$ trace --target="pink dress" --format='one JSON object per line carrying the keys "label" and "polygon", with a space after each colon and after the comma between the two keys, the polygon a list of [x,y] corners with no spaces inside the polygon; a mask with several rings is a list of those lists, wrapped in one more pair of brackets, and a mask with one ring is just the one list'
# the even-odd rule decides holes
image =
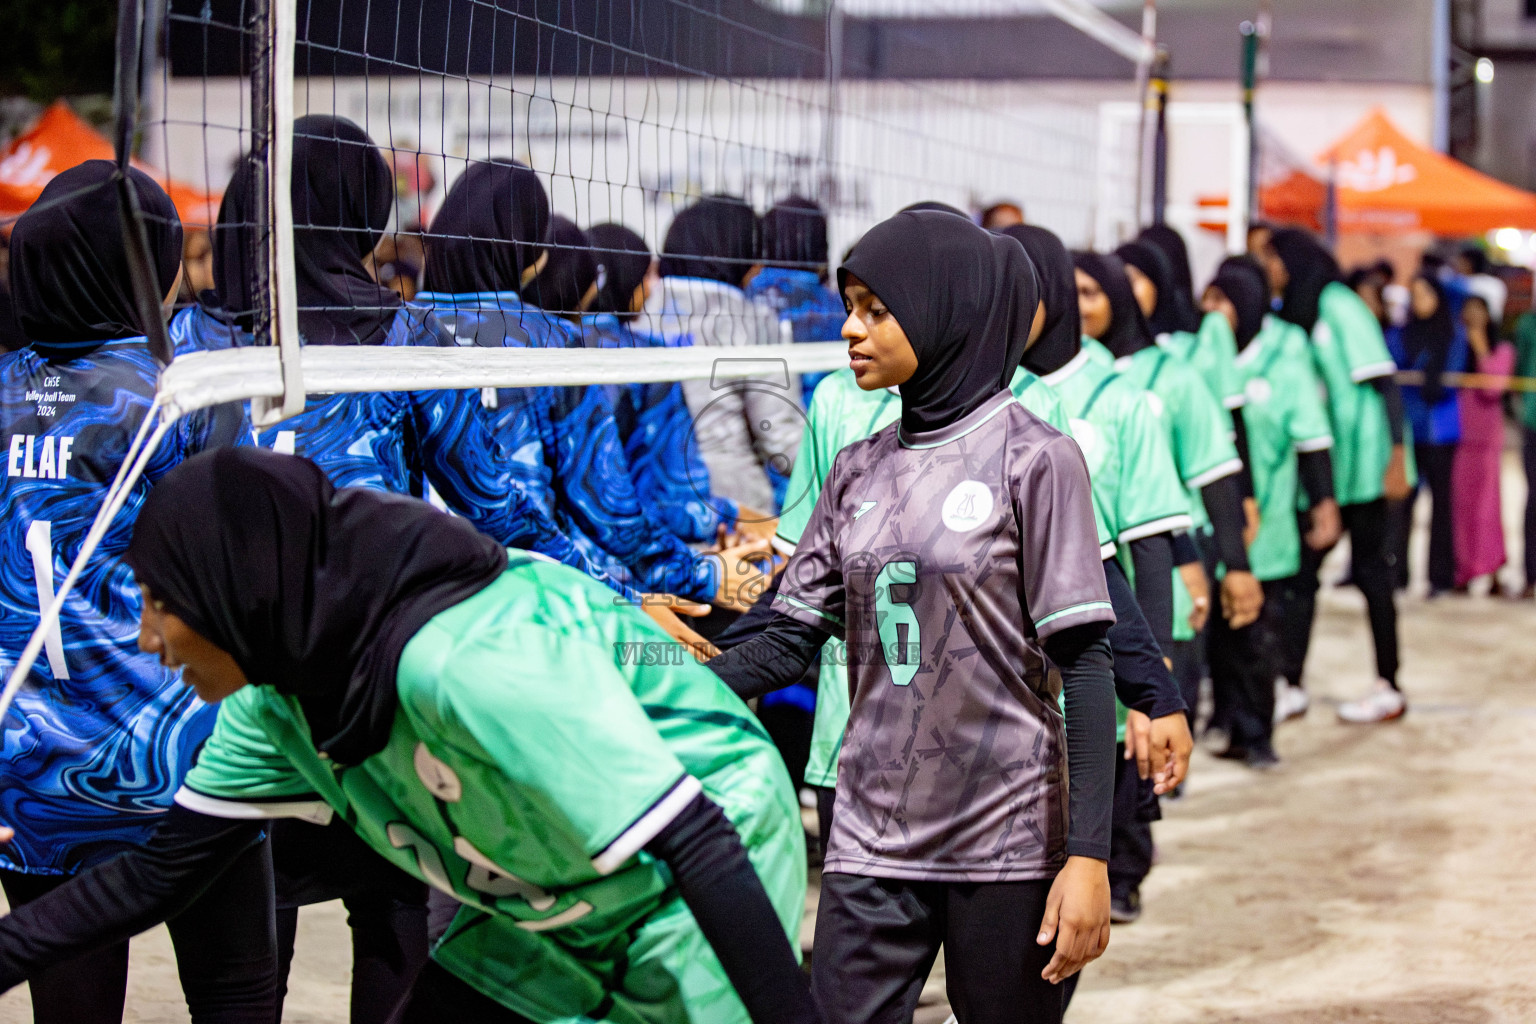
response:
{"label": "pink dress", "polygon": [[[1504,439],[1501,387],[1461,388],[1457,391],[1462,438],[1454,456],[1452,490],[1454,498],[1454,538],[1457,586],[1464,586],[1473,578],[1498,571],[1506,561],[1500,494],[1501,457]],[[1508,376],[1514,367],[1515,349],[1509,342],[1499,342],[1476,366],[1477,373]]]}

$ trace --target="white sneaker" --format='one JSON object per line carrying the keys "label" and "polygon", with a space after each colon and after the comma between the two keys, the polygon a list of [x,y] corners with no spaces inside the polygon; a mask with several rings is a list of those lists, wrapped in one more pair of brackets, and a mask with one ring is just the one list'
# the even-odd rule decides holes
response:
{"label": "white sneaker", "polygon": [[1276,689],[1274,713],[1274,723],[1277,725],[1294,718],[1304,716],[1309,709],[1310,699],[1304,688],[1291,686],[1282,678],[1276,680]]}
{"label": "white sneaker", "polygon": [[1404,715],[1407,708],[1405,698],[1385,680],[1378,679],[1368,695],[1358,700],[1342,703],[1337,710],[1338,717],[1346,723],[1359,724],[1369,724],[1392,720]]}

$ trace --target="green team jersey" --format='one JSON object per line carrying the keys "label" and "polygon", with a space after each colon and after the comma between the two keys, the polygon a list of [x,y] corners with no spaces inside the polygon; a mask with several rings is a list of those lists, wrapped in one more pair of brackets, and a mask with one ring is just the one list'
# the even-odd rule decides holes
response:
{"label": "green team jersey", "polygon": [[1347,286],[1334,281],[1325,286],[1319,298],[1319,316],[1312,332],[1312,357],[1327,394],[1327,404],[1335,443],[1332,454],[1336,498],[1341,505],[1360,504],[1383,496],[1383,478],[1390,459],[1392,444],[1384,400],[1368,382],[1395,372],[1396,366],[1387,349],[1379,323],[1364,302]]}
{"label": "green team jersey", "polygon": [[[1230,435],[1230,418],[1213,397],[1194,368],[1159,346],[1150,346],[1116,361],[1116,368],[1123,378],[1147,392],[1150,404],[1164,430],[1178,475],[1183,483],[1194,528],[1202,532],[1210,525],[1200,489],[1241,471],[1242,464]],[[1196,635],[1188,620],[1194,604],[1181,575],[1175,568],[1173,584],[1174,603],[1173,639],[1180,641],[1192,640]]]}
{"label": "green team jersey", "polygon": [[1086,352],[1091,360],[1102,367],[1113,369],[1115,362],[1115,358],[1111,351],[1101,342],[1097,339],[1085,334],[1081,337],[1080,351]]}
{"label": "green team jersey", "polygon": [[[819,383],[812,398],[799,451],[786,493],[799,499],[781,513],[776,533],[781,545],[798,545],[837,453],[851,443],[870,436],[900,417],[899,395],[885,388],[870,392],[859,388],[853,370],[844,368],[829,375]],[[829,639],[821,653],[817,698],[809,757],[803,778],[810,785],[835,787],[838,759],[851,708],[845,642]],[[1039,384],[1040,378],[1021,367],[1015,373],[1011,387],[1022,406],[1063,433],[1068,433],[1067,421],[1053,392]],[[1107,532],[1100,526],[1101,545]]]}
{"label": "green team jersey", "polygon": [[433,954],[440,964],[489,997],[535,1021],[682,1024],[692,1021],[747,1022],[747,1013],[663,866],[642,850],[701,790],[720,805],[735,826],[789,936],[798,936],[805,888],[804,840],[796,800],[782,761],[753,715],[720,681],[638,610],[615,604],[611,590],[569,568],[517,552],[497,582],[431,619],[405,647],[398,670],[399,706],[386,748],[355,767],[339,767],[317,753],[298,701],[265,686],[247,686],[222,704],[216,727],[176,800],[193,810],[226,817],[302,817],[321,822],[337,812],[380,856],[464,904]]}
{"label": "green team jersey", "polygon": [[1231,325],[1224,314],[1214,312],[1205,314],[1197,333],[1179,331],[1157,337],[1158,344],[1182,359],[1192,367],[1221,406],[1229,411],[1243,406],[1245,402],[1242,380],[1235,366],[1237,352],[1235,337]]}
{"label": "green team jersey", "polygon": [[1259,531],[1248,552],[1252,572],[1259,580],[1279,580],[1295,574],[1300,568],[1301,539],[1296,514],[1299,486],[1297,453],[1327,450],[1333,446],[1331,429],[1305,333],[1298,327],[1269,314],[1258,334],[1238,358],[1237,367],[1243,379],[1247,403],[1244,410],[1255,495],[1260,514]]}
{"label": "green team jersey", "polygon": [[[1095,358],[1087,343],[1065,366],[1042,378],[1060,400],[1089,469],[1096,515],[1107,527],[1113,542],[1122,545],[1163,532],[1189,529],[1192,524],[1185,490],[1182,486],[1162,427],[1147,392],[1133,385]],[[1126,710],[1117,699],[1117,741],[1124,742]],[[1129,552],[1123,550],[1120,557],[1129,577],[1134,581],[1134,568],[1130,563]],[[1174,587],[1176,596],[1183,587]]]}

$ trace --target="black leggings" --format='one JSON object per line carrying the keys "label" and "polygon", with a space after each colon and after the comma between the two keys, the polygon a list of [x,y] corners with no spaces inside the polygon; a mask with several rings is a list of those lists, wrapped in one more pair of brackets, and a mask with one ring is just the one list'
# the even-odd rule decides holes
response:
{"label": "black leggings", "polygon": [[1264,592],[1264,605],[1258,620],[1246,627],[1235,631],[1220,614],[1212,614],[1208,627],[1208,655],[1220,722],[1212,722],[1227,730],[1233,748],[1270,750],[1273,732],[1274,682],[1282,660],[1288,581],[1267,581],[1262,584]]}
{"label": "black leggings", "polygon": [[1052,880],[985,883],[927,882],[830,873],[823,875],[815,938],[811,987],[827,1024],[909,1024],[941,944],[946,952],[946,981],[950,1003],[960,1024],[1060,1024],[1063,1010],[1063,990],[1039,976],[1054,954],[1054,945],[1040,946],[1035,942]]}
{"label": "black leggings", "polygon": [[[1415,459],[1420,477],[1420,487],[1428,491],[1431,503],[1428,558],[1428,582],[1434,592],[1454,588],[1456,572],[1453,523],[1454,509],[1452,487],[1455,444],[1441,445],[1416,444]],[[1417,497],[1417,490],[1402,511],[1404,523],[1396,538],[1393,554],[1397,562],[1397,583],[1404,588],[1408,582],[1408,549],[1411,532],[1412,509]]]}
{"label": "black leggings", "polygon": [[288,975],[293,957],[299,907],[339,898],[346,906],[353,949],[350,1019],[353,1024],[379,1024],[402,1000],[428,959],[426,885],[385,861],[338,818],[325,827],[288,819],[274,824],[273,853],[277,868],[277,926],[279,965],[279,1001],[286,996]]}
{"label": "black leggings", "polygon": [[1528,491],[1524,513],[1524,577],[1526,586],[1536,586],[1536,431],[1525,425],[1522,429],[1522,459]]}
{"label": "black leggings", "polygon": [[374,1018],[386,1024],[508,1024],[534,1024],[529,1019],[491,999],[434,962],[429,962],[419,973],[404,1000],[388,1018]]}
{"label": "black leggings", "polygon": [[[1374,644],[1377,675],[1395,687],[1399,663],[1397,621],[1394,593],[1394,574],[1389,535],[1393,519],[1385,498],[1370,502],[1340,507],[1343,525],[1351,537],[1351,579],[1364,595]],[[1284,653],[1280,672],[1291,686],[1301,686],[1312,632],[1320,566],[1327,552],[1315,552],[1303,543],[1300,569],[1285,591]],[[1308,528],[1303,514],[1303,533]]]}
{"label": "black leggings", "polygon": [[[242,854],[194,904],[167,924],[175,951],[178,971],[193,1024],[270,1024],[277,1018],[275,944],[270,909],[273,904],[273,874],[269,845],[264,843]],[[38,974],[29,981],[35,1024],[121,1024],[125,1002],[129,946],[125,942],[86,955]],[[0,870],[0,883],[12,908],[33,901],[69,880],[69,876],[43,876]]]}

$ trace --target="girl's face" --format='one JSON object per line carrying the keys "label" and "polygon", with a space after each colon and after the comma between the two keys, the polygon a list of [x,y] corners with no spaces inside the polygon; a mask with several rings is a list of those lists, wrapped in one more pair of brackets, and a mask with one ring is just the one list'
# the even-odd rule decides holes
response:
{"label": "girl's face", "polygon": [[1439,298],[1434,288],[1425,280],[1417,277],[1411,285],[1411,307],[1414,317],[1418,319],[1428,319],[1436,313],[1439,307]]}
{"label": "girl's face", "polygon": [[1201,299],[1201,310],[1206,313],[1220,313],[1226,318],[1232,329],[1236,331],[1238,324],[1238,316],[1235,306],[1225,293],[1215,285],[1209,285]]}
{"label": "girl's face", "polygon": [[640,285],[635,288],[631,296],[629,307],[629,312],[638,314],[644,311],[645,305],[651,295],[659,285],[661,280],[659,269],[659,261],[653,258],[645,275]]}
{"label": "girl's face", "polygon": [[869,391],[900,385],[911,379],[917,367],[917,357],[905,333],[890,311],[868,287],[854,275],[848,274],[843,296],[849,313],[842,328],[842,336],[848,344],[850,364],[860,388]]}
{"label": "girl's face", "polygon": [[1075,276],[1083,333],[1098,340],[1107,333],[1112,321],[1112,308],[1109,298],[1095,279],[1081,269],[1076,269]]}
{"label": "girl's face", "polygon": [[172,670],[181,669],[183,682],[192,687],[200,698],[207,703],[217,703],[247,685],[249,680],[231,655],[194,630],[182,619],[165,609],[164,604],[155,599],[147,586],[141,584],[143,604],[138,642],[141,651],[158,656],[161,665]]}
{"label": "girl's face", "polygon": [[1463,322],[1470,332],[1485,333],[1490,323],[1490,316],[1485,300],[1477,296],[1471,296],[1463,304],[1461,314]]}
{"label": "girl's face", "polygon": [[1368,278],[1363,280],[1356,286],[1355,291],[1379,321],[1385,315],[1385,308],[1381,286],[1374,278]]}
{"label": "girl's face", "polygon": [[1155,283],[1144,273],[1134,266],[1126,264],[1126,273],[1137,303],[1145,317],[1150,317],[1156,307],[1158,295]]}
{"label": "girl's face", "polygon": [[1272,296],[1281,296],[1290,280],[1288,269],[1271,241],[1266,239],[1262,250],[1261,259],[1267,275]]}

